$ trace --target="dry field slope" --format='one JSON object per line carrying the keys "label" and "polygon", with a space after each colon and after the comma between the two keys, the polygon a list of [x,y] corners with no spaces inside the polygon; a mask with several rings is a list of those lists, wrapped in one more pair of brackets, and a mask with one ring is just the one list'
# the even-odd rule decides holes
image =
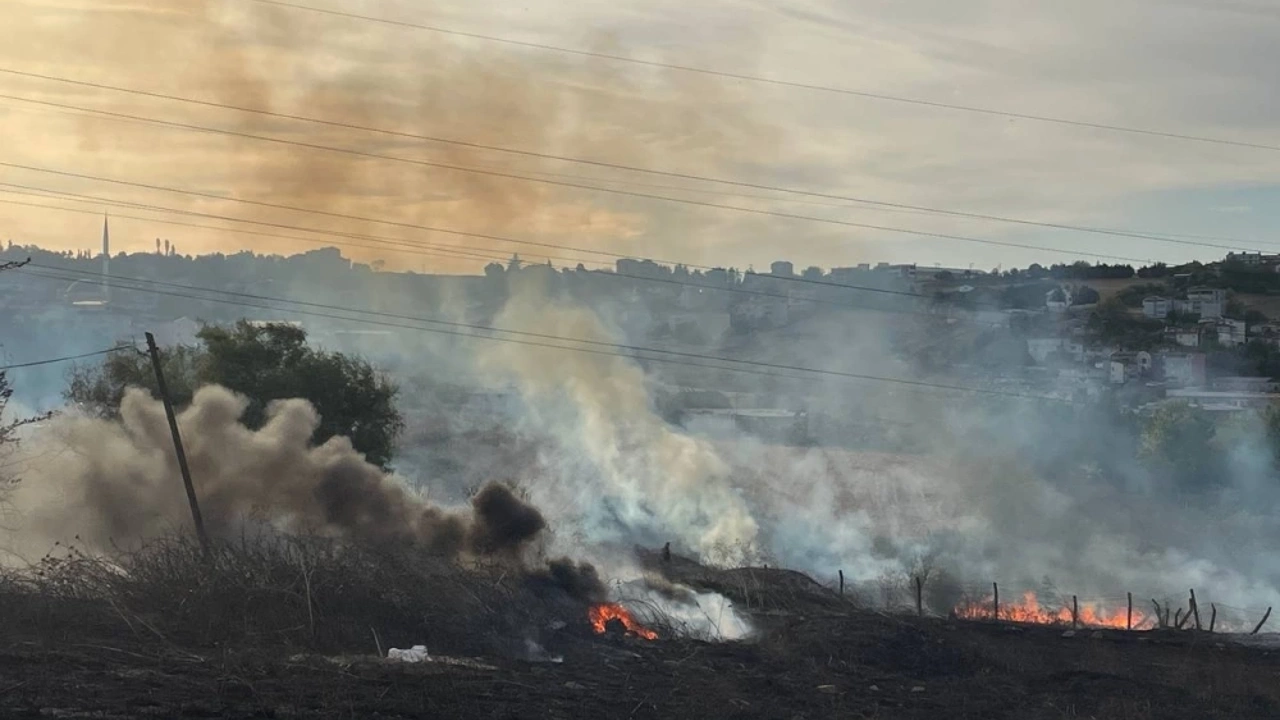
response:
{"label": "dry field slope", "polygon": [[[21,594],[0,594],[0,716],[8,718],[530,718],[1018,718],[1113,718],[1129,720],[1280,717],[1280,655],[1223,642],[1224,636],[1192,633],[1080,633],[1064,638],[1062,628],[999,626],[950,620],[892,617],[860,610],[800,575],[780,570],[715,571],[676,558],[664,568],[669,577],[726,593],[745,605],[748,590],[760,635],[750,642],[712,643],[667,637],[654,641],[594,634],[577,617],[544,641],[564,662],[537,662],[466,652],[466,636],[432,648],[435,662],[407,666],[378,658],[373,637],[308,648],[308,638],[324,637],[337,601],[320,590],[313,626],[287,627],[283,616],[276,632],[237,633],[235,628],[212,626],[199,633],[185,631],[171,616],[66,597],[53,600]],[[456,617],[428,617],[418,629],[385,632],[382,642],[403,647],[411,633],[434,637],[442,622],[483,635],[489,618],[505,614],[487,582],[471,586],[484,605],[459,606]],[[511,603],[527,602],[508,593]]]}

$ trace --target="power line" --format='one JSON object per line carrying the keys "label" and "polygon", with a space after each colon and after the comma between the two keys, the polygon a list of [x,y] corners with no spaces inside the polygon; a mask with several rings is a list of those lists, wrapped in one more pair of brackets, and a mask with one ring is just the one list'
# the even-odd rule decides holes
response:
{"label": "power line", "polygon": [[[439,248],[441,256],[452,257],[450,247],[388,239],[265,222],[107,199],[92,196],[0,182],[2,187],[17,187],[75,198],[82,202],[90,201],[125,207],[138,207],[158,212],[169,212],[215,218],[227,221],[283,227],[300,231],[344,237],[370,238],[379,241],[404,245],[407,249],[385,248],[408,254],[432,254],[415,249],[420,247]],[[723,286],[664,278],[630,274],[615,270],[606,270],[607,276],[639,281],[684,286],[712,292],[719,291],[784,299],[794,299],[789,295],[729,286]],[[915,292],[848,284],[798,277],[769,276],[765,276],[771,281],[801,282],[851,291],[929,299],[929,295]],[[228,227],[231,232],[318,243],[374,249],[385,249],[381,247],[331,240],[323,241],[312,239],[261,233]],[[997,325],[968,318],[945,318],[934,313],[894,310],[894,314],[908,314],[939,319],[946,319],[992,327]],[[219,231],[224,229],[211,226],[124,215],[118,217]],[[96,211],[63,208],[1,199],[0,203],[12,204],[97,215]],[[848,302],[811,298],[806,301],[853,309],[857,307]],[[471,256],[480,259],[503,260],[503,256],[484,256],[476,254]],[[985,302],[976,304],[983,307],[999,308],[998,304]],[[459,249],[460,257],[469,256],[469,251]],[[557,256],[540,256],[560,260]]]}
{"label": "power line", "polygon": [[[706,360],[718,363],[732,363],[736,366],[693,364],[697,367],[778,376],[765,370],[775,370],[895,384],[911,387],[1060,402],[1068,402],[1056,397],[887,377],[766,362],[561,336],[552,334],[521,331],[429,318],[415,317],[364,309],[352,308],[172,283],[141,278],[113,277],[114,280],[161,286],[171,285],[185,289],[243,298],[253,301],[283,303],[334,311],[360,313],[371,318],[354,318],[304,310],[267,306],[228,299],[204,297],[135,286],[127,289],[204,301],[247,306],[324,317],[352,322],[391,326],[449,335],[637,359],[631,355],[615,352],[619,350],[667,355],[680,359],[645,357],[637,358],[653,362],[689,364],[682,359]],[[76,275],[99,276],[93,273],[30,263],[46,271],[73,273],[72,278],[37,274],[23,268],[20,272],[57,279],[74,279]],[[444,328],[426,328],[414,325],[401,325],[372,318],[385,318],[437,325]],[[548,341],[564,342],[613,349],[613,351],[552,344]],[[477,333],[498,333],[534,338],[530,340],[485,335]]]}
{"label": "power line", "polygon": [[[455,247],[427,243],[378,239],[383,245],[372,245],[278,234],[237,228],[217,226],[117,213],[111,217],[199,229],[248,235],[252,237],[275,238],[324,245],[332,245],[437,257],[462,258],[495,261],[507,260],[510,256],[497,249]],[[233,222],[254,223],[255,221],[184,210],[109,199],[73,193],[33,188],[38,192],[26,192],[10,189],[0,189],[0,193],[5,193],[96,204],[179,214],[191,214]],[[14,200],[0,200],[0,203],[42,209],[99,216],[101,211],[61,207]],[[601,261],[531,253],[530,257],[585,263],[602,264]],[[297,231],[331,235],[335,237],[364,237],[356,235],[296,226]],[[15,187],[26,188],[32,187],[0,182],[0,187],[9,188]]]}
{"label": "power line", "polygon": [[[799,196],[882,207],[892,209],[1053,229],[1233,250],[1239,249],[1239,245],[1212,245],[1177,239],[1175,235],[1124,229],[1106,228],[1042,221],[888,201],[792,188],[775,185],[653,169],[611,162],[566,156],[408,132],[230,104],[182,96],[0,67],[0,73],[196,105],[396,137],[604,168]],[[48,103],[53,106],[93,113],[106,112]],[[698,192],[694,188],[659,186],[669,189]],[[131,118],[146,122],[167,124],[154,119]],[[614,181],[609,178],[578,178],[607,182]],[[42,104],[47,102],[19,98],[23,102]],[[782,199],[757,196],[746,196],[758,199]],[[1227,239],[1243,244],[1249,241]],[[1,94],[0,98],[17,99]]]}
{"label": "power line", "polygon": [[793,81],[636,58],[595,51],[590,51],[489,35],[304,5],[282,0],[246,0],[253,2],[338,17],[492,42],[542,51],[555,52],[644,66],[790,88],[808,90],[925,107],[1137,135],[1270,151],[1280,151],[1280,146],[1266,144],[1079,120],[950,103]]}
{"label": "power line", "polygon": [[0,367],[0,372],[16,369],[34,367],[94,357],[129,350],[138,351],[138,348],[131,346],[116,346],[111,348],[74,355],[58,357],[35,361],[5,365]]}
{"label": "power line", "polygon": [[[266,221],[245,219],[200,212],[166,208],[159,206],[105,199],[100,197],[45,189],[27,185],[0,182],[0,186],[11,187],[59,194],[101,202],[113,202],[160,212],[169,212],[207,218],[342,237],[347,237],[392,243],[413,247],[419,246],[405,240],[303,227]],[[502,236],[388,221],[364,220],[358,217],[338,215],[338,217],[365,222],[377,222],[411,229],[519,244],[594,253],[620,259],[634,259],[634,256],[597,250],[513,238]],[[768,276],[773,280],[892,295],[922,298],[929,298],[926,294],[793,276]],[[168,187],[147,185],[102,178],[106,182],[135,186],[194,196],[255,205],[264,205],[254,201]],[[665,261],[648,258],[652,262],[708,270],[723,269],[692,263]],[[302,208],[265,204],[269,207],[289,210],[305,214],[334,215],[328,212]],[[95,180],[97,177],[31,167],[36,171]],[[623,275],[634,279],[649,280],[645,276]],[[693,286],[714,289],[720,288],[693,283]],[[8,165],[0,161],[0,166]]]}
{"label": "power line", "polygon": [[[617,176],[585,175],[539,169],[527,169],[528,174],[540,177],[563,178],[606,184],[648,188],[696,194],[781,202],[831,208],[875,210],[881,212],[920,215],[931,214],[927,212],[886,207],[878,208],[868,208],[846,202],[826,201],[797,197],[787,198],[757,193],[736,192],[726,189],[646,182]],[[88,110],[80,111],[49,107],[25,107],[32,101],[23,100],[16,104],[9,102],[8,106],[35,112],[67,115],[78,118],[95,115],[98,111]],[[134,121],[121,118],[103,117],[122,123],[142,125],[163,126],[163,122],[147,120]],[[1228,241],[1236,239],[1168,233],[1152,233],[1172,237],[1186,237]],[[476,164],[484,168],[501,168],[506,166],[477,159]],[[371,127],[370,132],[380,132]],[[637,168],[636,172],[647,172]],[[236,106],[227,106],[229,110]],[[440,140],[443,144],[449,141]]]}
{"label": "power line", "polygon": [[[755,215],[904,234],[928,238],[952,240],[987,245],[1131,262],[1147,262],[1151,260],[1096,252],[1063,249],[920,230],[731,205],[585,184],[431,161],[335,147],[244,132],[150,118],[0,94],[0,98],[70,109],[111,117],[150,122],[179,129],[225,135],[296,147],[447,170],[612,194],[625,197],[664,201],[688,206],[731,211]],[[12,163],[0,163],[2,166],[64,175],[151,189],[155,186],[38,168]],[[365,222],[375,222],[392,225],[403,225],[387,221],[312,210],[317,213]],[[298,208],[238,199],[261,206],[297,211]],[[1150,236],[1157,241],[1202,245],[1188,241],[1177,241]],[[216,199],[227,200],[232,198],[208,194]]]}

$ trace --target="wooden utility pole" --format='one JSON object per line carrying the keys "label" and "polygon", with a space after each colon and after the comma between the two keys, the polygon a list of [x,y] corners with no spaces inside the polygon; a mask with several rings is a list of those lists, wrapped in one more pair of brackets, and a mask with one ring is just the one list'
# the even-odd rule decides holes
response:
{"label": "wooden utility pole", "polygon": [[206,553],[211,549],[205,529],[174,411],[163,373],[160,353],[152,333],[148,332],[145,335],[159,390],[170,428],[181,473],[189,503],[198,540]]}

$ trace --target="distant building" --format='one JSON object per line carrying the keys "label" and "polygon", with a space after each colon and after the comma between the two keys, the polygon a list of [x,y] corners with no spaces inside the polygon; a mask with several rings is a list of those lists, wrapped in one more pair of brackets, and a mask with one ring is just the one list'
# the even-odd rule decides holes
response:
{"label": "distant building", "polygon": [[1173,327],[1167,327],[1165,330],[1165,340],[1182,347],[1193,348],[1200,348],[1202,335],[1200,327],[1185,328]]}
{"label": "distant building", "polygon": [[1169,298],[1157,296],[1150,296],[1143,299],[1143,313],[1144,317],[1152,319],[1163,319],[1167,317],[1173,308],[1172,302]]}
{"label": "distant building", "polygon": [[1247,340],[1246,325],[1245,321],[1222,318],[1215,323],[1218,343],[1225,347],[1237,347],[1246,344]]}
{"label": "distant building", "polygon": [[1258,252],[1240,252],[1242,253],[1229,252],[1223,260],[1228,263],[1237,263],[1252,266],[1257,266],[1262,264],[1262,253]]}
{"label": "distant building", "polygon": [[1187,294],[1187,299],[1181,307],[1175,308],[1180,311],[1199,315],[1201,319],[1216,319],[1222,317],[1225,311],[1227,297],[1227,293],[1225,289],[1199,287],[1190,289]]}
{"label": "distant building", "polygon": [[795,276],[793,263],[786,261],[778,261],[771,264],[771,275],[778,277],[784,277],[789,278]]}

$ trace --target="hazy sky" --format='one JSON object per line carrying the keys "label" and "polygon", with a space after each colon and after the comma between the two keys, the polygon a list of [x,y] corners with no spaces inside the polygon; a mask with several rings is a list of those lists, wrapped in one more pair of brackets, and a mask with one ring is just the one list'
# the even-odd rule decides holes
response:
{"label": "hazy sky", "polygon": [[[459,141],[874,200],[1050,222],[1177,235],[1184,241],[1280,252],[1280,152],[1109,132],[733,80],[515,46],[237,0],[3,0],[0,67]],[[202,193],[204,197],[0,166],[0,195],[0,238],[63,248],[96,248],[102,210],[111,210],[114,250],[150,251],[157,237],[172,239],[183,252],[252,250],[294,252],[337,242],[351,256],[405,268],[468,271],[516,251],[533,260],[612,262],[589,249],[693,263],[760,267],[780,258],[827,267],[881,261],[982,267],[1097,258],[1084,253],[1171,261],[1222,256],[1224,249],[956,218],[677,179],[281,119],[0,73],[1,162]],[[1280,146],[1280,7],[1272,0],[866,0],[731,0],[524,0],[519,3],[404,0],[297,0],[303,4],[531,42],[926,100]],[[750,209],[1044,247],[1036,251],[698,206],[433,167],[423,161]],[[171,127],[27,102],[15,97],[229,131],[231,135]],[[265,207],[240,200],[390,221],[395,225]],[[268,141],[262,137],[399,158],[395,161]],[[100,200],[35,198],[30,188],[90,196]],[[570,251],[502,242],[499,237],[573,247]],[[167,224],[161,220],[240,229],[234,233]],[[492,237],[427,232],[408,225],[454,230]],[[345,236],[308,235],[296,228],[319,228]],[[233,224],[227,216],[266,224]]]}

